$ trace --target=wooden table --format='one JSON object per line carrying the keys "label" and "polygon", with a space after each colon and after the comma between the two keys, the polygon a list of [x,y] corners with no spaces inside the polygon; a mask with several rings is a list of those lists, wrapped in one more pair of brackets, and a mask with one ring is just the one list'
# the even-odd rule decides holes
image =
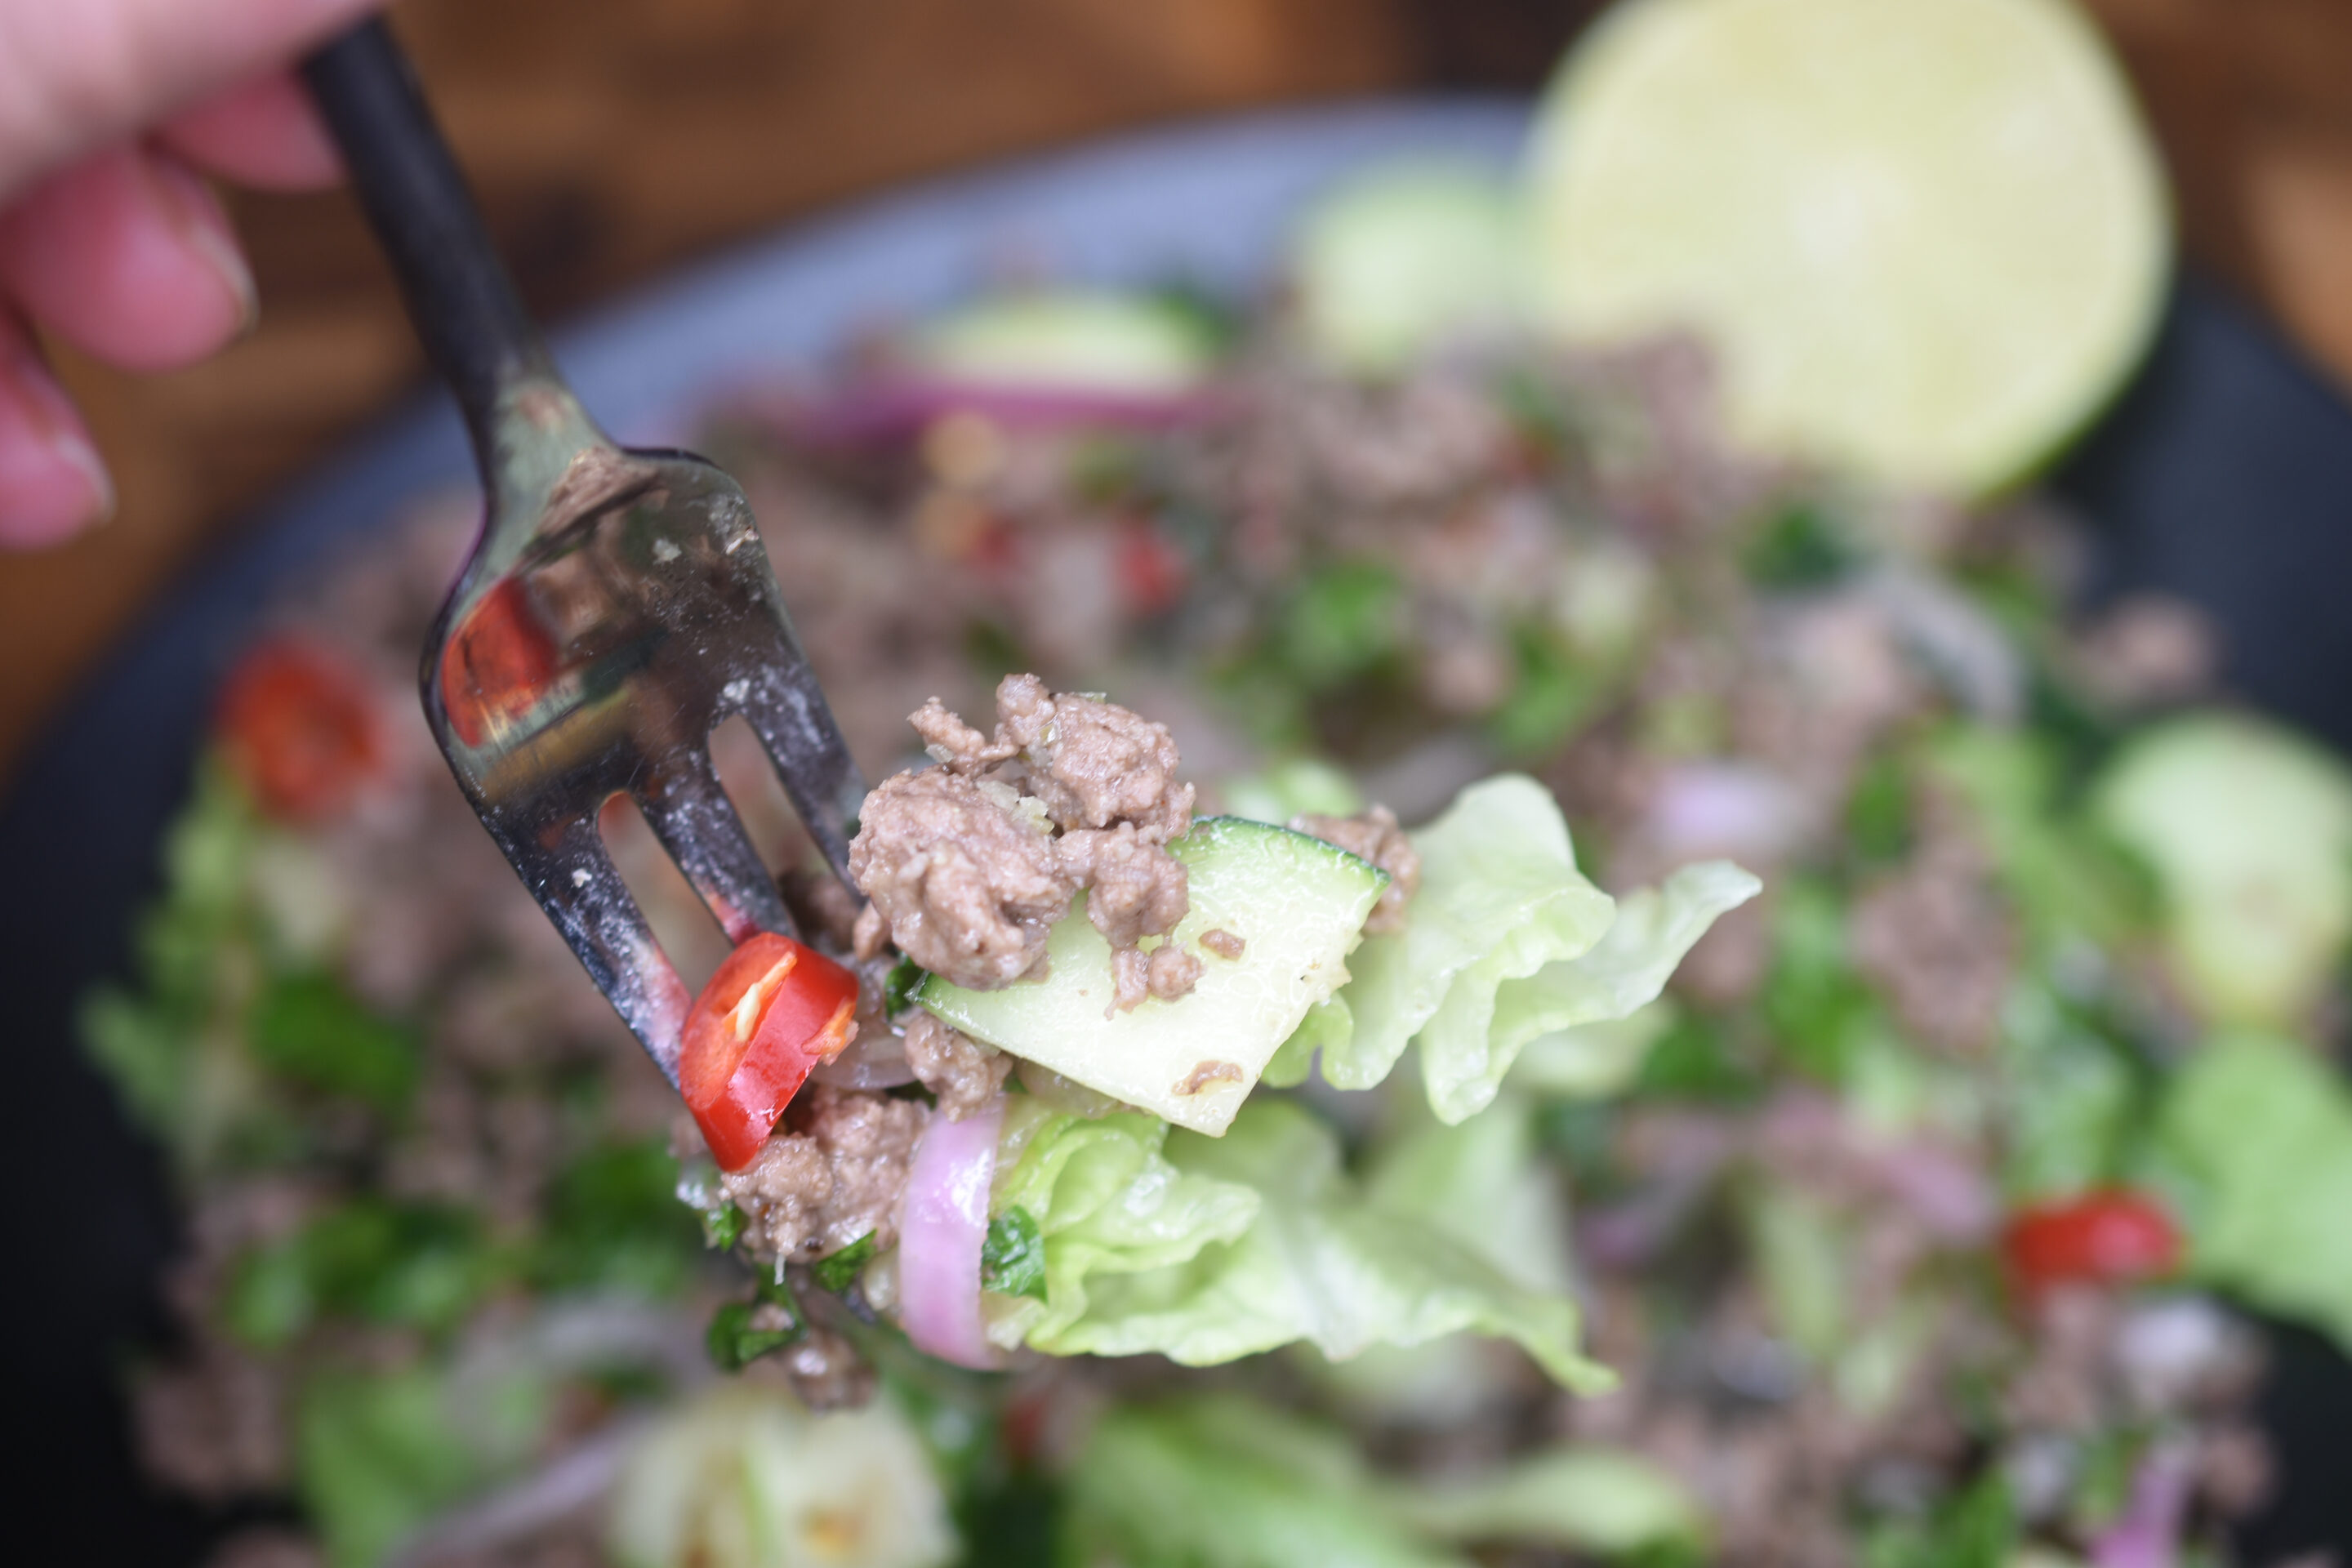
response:
{"label": "wooden table", "polygon": [[[394,10],[532,307],[559,319],[714,247],[863,191],[1123,128],[1273,102],[1434,88],[1530,88],[1593,5],[1586,0],[408,0]],[[205,367],[142,381],[61,356],[121,482],[120,515],[88,540],[40,556],[0,559],[0,770],[89,664],[174,574],[234,533],[241,510],[415,384],[421,368],[384,274],[346,197],[232,197],[257,268],[264,314],[253,335]],[[2352,374],[2352,5],[2340,0],[2091,0],[2124,50],[2173,166],[2189,254],[2258,300],[2340,376]]]}

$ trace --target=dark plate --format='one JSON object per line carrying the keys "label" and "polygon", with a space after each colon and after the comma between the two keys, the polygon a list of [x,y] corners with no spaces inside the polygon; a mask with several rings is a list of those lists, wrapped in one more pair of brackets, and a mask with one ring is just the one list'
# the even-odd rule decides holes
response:
{"label": "dark plate", "polygon": [[[89,683],[28,760],[0,810],[0,983],[10,1004],[6,1095],[0,1099],[5,1392],[9,1555],[16,1560],[157,1563],[192,1561],[222,1522],[145,1489],[127,1450],[116,1374],[125,1348],[163,1331],[154,1284],[174,1226],[156,1166],[75,1047],[74,1002],[91,981],[122,972],[130,917],[154,888],[159,833],[183,796],[211,688],[264,605],[344,542],[379,526],[409,497],[466,481],[469,469],[454,417],[436,400],[395,418],[264,514],[238,548],[173,594]],[[1515,156],[1525,117],[1516,103],[1381,104],[1252,118],[1127,141],[897,197],[755,247],[603,315],[561,339],[560,355],[586,402],[625,440],[673,441],[711,389],[812,363],[859,324],[940,308],[1010,263],[1045,262],[1057,276],[1111,283],[1186,279],[1220,290],[1244,289],[1266,277],[1291,213],[1329,181],[1368,162],[1412,153],[1502,165]],[[2352,574],[2352,415],[2303,363],[2241,310],[2193,279],[2176,292],[2160,344],[2139,382],[2056,479],[2105,533],[2101,585],[2158,584],[2208,605],[2230,633],[2232,679],[2245,694],[2352,750],[2352,616],[2336,601]],[[2270,1405],[2291,1450],[2289,1489],[2252,1542],[2258,1561],[2288,1547],[2352,1539],[2331,1466],[2352,1426],[2352,1372],[2308,1337],[2289,1335]]]}

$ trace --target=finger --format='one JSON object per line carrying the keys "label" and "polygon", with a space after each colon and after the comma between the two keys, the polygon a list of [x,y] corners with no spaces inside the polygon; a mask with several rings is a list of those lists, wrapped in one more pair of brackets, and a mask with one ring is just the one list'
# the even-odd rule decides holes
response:
{"label": "finger", "polygon": [[309,97],[290,73],[278,73],[257,79],[173,117],[160,132],[163,142],[192,163],[242,184],[274,190],[314,189],[334,184],[342,174],[340,158]]}
{"label": "finger", "polygon": [[67,396],[16,322],[0,310],[0,549],[31,549],[54,544],[110,515],[115,503],[111,484],[87,429]]}
{"label": "finger", "polygon": [[234,4],[168,0],[37,0],[0,6],[0,201],[53,170],[245,80],[279,68],[382,4],[382,0],[239,0]]}
{"label": "finger", "polygon": [[255,314],[255,287],[223,211],[201,179],[170,153],[137,147],[121,147],[95,154],[36,187],[0,216],[0,287],[43,325],[87,352],[131,370],[163,370],[187,364],[217,350],[245,329]]}

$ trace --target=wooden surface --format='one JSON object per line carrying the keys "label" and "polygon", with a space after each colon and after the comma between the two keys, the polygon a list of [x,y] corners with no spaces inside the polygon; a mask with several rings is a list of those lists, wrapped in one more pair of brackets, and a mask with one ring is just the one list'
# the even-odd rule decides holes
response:
{"label": "wooden surface", "polygon": [[[1422,88],[1532,86],[1591,5],[1563,0],[405,0],[394,11],[532,307],[558,320],[698,253],[845,197],[898,182],[1124,128],[1255,105]],[[240,511],[411,385],[421,369],[386,279],[347,198],[232,197],[255,262],[264,309],[257,332],[210,364],[169,376],[132,380],[67,357],[62,364],[118,474],[122,503],[114,522],[80,542],[38,557],[0,558],[0,770],[92,659],[173,575],[232,533]],[[2090,0],[2129,63],[2173,167],[2189,253],[2253,298],[2352,385],[2352,0]]]}

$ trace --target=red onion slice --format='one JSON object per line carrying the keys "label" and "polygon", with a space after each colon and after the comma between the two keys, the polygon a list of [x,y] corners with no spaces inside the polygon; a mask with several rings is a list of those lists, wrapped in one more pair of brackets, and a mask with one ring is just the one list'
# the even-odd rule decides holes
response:
{"label": "red onion slice", "polygon": [[2089,1557],[2095,1568],[2173,1568],[2180,1557],[2180,1536],[2195,1480],[2194,1449],[2183,1440],[2159,1441],[2141,1460],[2130,1496],[2120,1516],[2092,1543]]}
{"label": "red onion slice", "polygon": [[989,1221],[989,1199],[1005,1103],[1000,1095],[985,1110],[960,1121],[934,1114],[917,1148],[906,1192],[899,1254],[901,1322],[913,1343],[926,1352],[964,1366],[989,1370],[1000,1363],[986,1336],[981,1310],[982,1255]]}

